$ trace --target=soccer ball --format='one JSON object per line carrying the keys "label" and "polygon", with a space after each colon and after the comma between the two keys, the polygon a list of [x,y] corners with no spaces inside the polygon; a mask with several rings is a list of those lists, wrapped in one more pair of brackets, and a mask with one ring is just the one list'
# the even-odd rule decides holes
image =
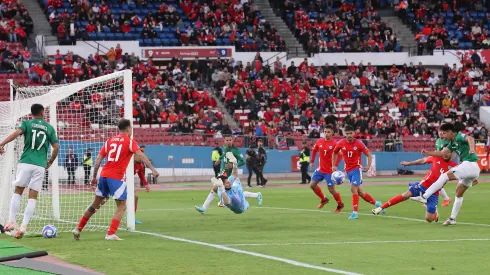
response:
{"label": "soccer ball", "polygon": [[43,227],[42,234],[44,238],[55,238],[57,235],[57,230],[55,226],[53,225],[47,225]]}
{"label": "soccer ball", "polygon": [[332,177],[331,178],[334,183],[338,185],[342,184],[345,178],[345,176],[343,172],[341,171],[335,171],[332,175]]}

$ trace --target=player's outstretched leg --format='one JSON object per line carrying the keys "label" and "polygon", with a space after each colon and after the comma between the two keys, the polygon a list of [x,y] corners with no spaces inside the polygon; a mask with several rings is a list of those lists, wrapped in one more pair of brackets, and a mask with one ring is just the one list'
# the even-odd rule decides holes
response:
{"label": "player's outstretched leg", "polygon": [[256,198],[258,202],[258,206],[261,206],[262,204],[262,196],[261,192],[257,192],[257,193],[245,191],[243,193],[245,198]]}
{"label": "player's outstretched leg", "polygon": [[437,181],[430,186],[423,195],[415,197],[412,197],[411,200],[418,201],[423,203],[427,203],[427,198],[428,198],[433,194],[439,190],[450,180],[455,180],[457,179],[453,173],[453,172],[449,171],[447,173],[441,174]]}
{"label": "player's outstretched leg", "polygon": [[219,182],[220,180],[214,177],[210,179],[213,184],[213,186],[205,201],[202,206],[194,206],[196,210],[202,214],[203,214],[206,212],[210,205],[213,201],[217,194],[218,190]]}
{"label": "player's outstretched leg", "polygon": [[[376,206],[376,207],[380,207],[382,205],[381,201],[377,201],[368,193],[363,190],[361,186],[360,188],[359,186],[358,191],[359,196],[363,198],[363,200],[364,200],[369,203]],[[381,213],[385,214],[385,211],[386,210],[382,209]]]}
{"label": "player's outstretched leg", "polygon": [[456,194],[455,199],[452,210],[451,215],[443,224],[445,226],[456,225],[456,219],[461,207],[463,203],[463,196],[468,187],[461,183],[458,183],[456,190]]}
{"label": "player's outstretched leg", "polygon": [[382,205],[372,210],[372,212],[374,215],[378,215],[380,213],[385,209],[395,205],[399,203],[409,199],[412,195],[413,194],[409,191],[406,192],[395,196],[386,202]]}
{"label": "player's outstretched leg", "polygon": [[[135,194],[135,200],[134,198],[135,202],[135,213],[136,213],[138,205],[139,196]],[[138,220],[135,220],[135,224],[139,225],[143,223],[142,222]]]}
{"label": "player's outstretched leg", "polygon": [[344,203],[343,203],[339,192],[337,192],[334,186],[329,184],[328,187],[329,192],[330,192],[336,201],[337,202],[337,206],[335,210],[334,211],[335,213],[339,213],[344,207]]}
{"label": "player's outstretched leg", "polygon": [[318,186],[318,183],[322,181],[324,178],[323,174],[317,171],[315,171],[312,176],[310,183],[310,187],[313,191],[321,200],[320,204],[318,205],[318,209],[320,209],[324,207],[324,205],[328,203],[329,201],[327,197],[325,196],[324,195],[322,190],[320,186]]}
{"label": "player's outstretched leg", "polygon": [[96,213],[97,209],[98,209],[105,203],[107,199],[103,197],[95,196],[95,197],[92,203],[85,211],[78,224],[76,228],[72,231],[74,239],[78,241],[80,238],[81,233],[91,217]]}
{"label": "player's outstretched leg", "polygon": [[442,207],[447,207],[451,202],[451,198],[450,198],[445,190],[445,188],[441,188],[440,190],[440,194],[443,198],[443,202]]}

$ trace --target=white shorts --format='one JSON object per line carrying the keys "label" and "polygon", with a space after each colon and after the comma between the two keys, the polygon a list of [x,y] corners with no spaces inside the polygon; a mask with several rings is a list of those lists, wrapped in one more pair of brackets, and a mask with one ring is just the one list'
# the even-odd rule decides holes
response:
{"label": "white shorts", "polygon": [[39,192],[41,190],[46,168],[30,164],[23,163],[19,163],[17,167],[17,174],[13,185],[19,187],[24,187],[22,188],[28,187],[31,189]]}
{"label": "white shorts", "polygon": [[474,162],[464,161],[457,166],[451,169],[451,170],[456,177],[459,181],[459,183],[460,183],[468,187],[471,187],[474,180],[478,178],[480,174],[480,169],[478,165],[478,163]]}

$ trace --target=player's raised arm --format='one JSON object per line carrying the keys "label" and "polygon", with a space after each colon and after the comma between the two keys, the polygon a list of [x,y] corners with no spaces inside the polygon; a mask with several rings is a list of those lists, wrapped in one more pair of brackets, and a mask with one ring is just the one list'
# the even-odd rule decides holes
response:
{"label": "player's raised arm", "polygon": [[141,160],[146,166],[147,167],[152,171],[153,177],[157,178],[159,175],[159,174],[156,170],[154,166],[153,166],[151,162],[145,154],[140,150],[139,150],[135,152],[135,155],[139,157],[138,158],[142,159]]}
{"label": "player's raised arm", "polygon": [[14,140],[19,136],[23,134],[23,129],[20,127],[11,134],[0,143],[0,154],[3,154],[4,152],[4,146]]}
{"label": "player's raised arm", "polygon": [[427,164],[427,162],[428,158],[422,158],[417,160],[411,161],[402,161],[400,164],[403,166],[409,166],[420,165]]}
{"label": "player's raised arm", "polygon": [[422,155],[427,156],[442,157],[450,152],[450,150],[446,147],[439,151],[428,151],[424,149],[421,151]]}

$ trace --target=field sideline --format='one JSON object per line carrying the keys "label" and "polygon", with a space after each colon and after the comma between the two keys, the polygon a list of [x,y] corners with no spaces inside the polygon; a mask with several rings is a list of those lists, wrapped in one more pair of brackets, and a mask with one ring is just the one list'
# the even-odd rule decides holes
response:
{"label": "field sideline", "polygon": [[[119,231],[118,235],[126,241],[108,242],[103,240],[104,232],[83,232],[81,242],[72,241],[70,233],[61,233],[56,239],[26,238],[18,242],[2,234],[1,239],[38,250],[47,250],[50,254],[68,262],[80,265],[107,274],[217,274],[225,272],[232,274],[383,274],[490,274],[490,265],[487,253],[490,242],[490,213],[485,211],[490,193],[489,177],[485,176],[482,183],[468,191],[458,219],[458,225],[450,228],[442,227],[440,223],[430,224],[423,221],[425,209],[419,204],[409,201],[388,209],[387,215],[376,217],[369,213],[373,207],[361,200],[359,220],[346,220],[351,210],[349,184],[338,186],[346,207],[342,213],[334,214],[335,203],[329,202],[322,211],[315,208],[320,202],[310,189],[287,182],[272,182],[271,186],[283,186],[279,188],[248,189],[253,192],[261,191],[264,198],[263,207],[258,208],[253,198],[249,200],[251,207],[245,214],[237,215],[226,209],[218,208],[215,202],[204,216],[193,210],[193,204],[202,204],[207,194],[205,183],[161,184],[164,190],[166,185],[183,188],[187,190],[156,191],[148,193],[138,192],[141,201],[136,217],[143,222],[134,233]],[[421,178],[414,176],[376,179],[368,179],[364,188],[377,199],[384,201],[406,190],[406,185],[391,184],[395,182],[408,182]],[[439,209],[442,220],[449,216],[451,206]],[[449,184],[446,188],[450,196],[454,196],[455,184]],[[323,187],[326,196],[328,191]]]}

